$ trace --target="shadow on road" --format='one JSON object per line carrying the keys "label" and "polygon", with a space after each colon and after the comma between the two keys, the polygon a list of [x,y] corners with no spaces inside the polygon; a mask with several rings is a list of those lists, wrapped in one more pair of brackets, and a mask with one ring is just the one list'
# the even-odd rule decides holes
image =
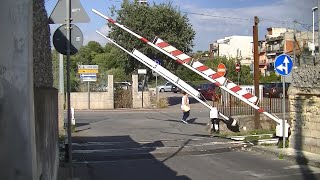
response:
{"label": "shadow on road", "polygon": [[[192,118],[186,121],[190,124],[191,124],[203,126],[204,126],[208,125],[206,123],[202,123],[196,122],[194,121],[198,118]],[[181,122],[181,120],[177,120],[169,119],[168,120],[164,120],[164,121],[177,122]]]}
{"label": "shadow on road", "polygon": [[[162,162],[156,159],[151,153],[153,151],[158,147],[164,147],[163,143],[160,141],[138,143],[129,136],[104,136],[102,137],[73,137],[73,177],[82,180],[125,180],[129,179],[150,180],[150,179],[155,180],[173,179],[182,180],[189,180],[192,179],[184,175],[178,175],[177,172],[168,167]],[[58,180],[67,179],[69,170],[65,167],[60,167]],[[166,159],[172,158],[170,156]]]}

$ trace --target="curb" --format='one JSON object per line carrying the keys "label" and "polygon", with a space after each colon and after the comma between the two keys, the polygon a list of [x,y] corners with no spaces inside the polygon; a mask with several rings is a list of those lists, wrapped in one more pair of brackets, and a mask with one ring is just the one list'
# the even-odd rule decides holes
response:
{"label": "curb", "polygon": [[[283,155],[283,159],[295,162],[298,164],[308,165],[320,168],[320,158],[314,158],[310,157],[310,155],[306,155],[306,153],[311,154],[313,153],[303,152],[301,151],[289,152],[289,149],[285,149],[287,150],[283,153],[283,149],[279,149],[275,148],[275,149],[259,146],[254,146],[247,148],[248,149],[246,150],[258,152],[275,156],[279,158],[279,155]],[[320,155],[316,154],[312,154],[315,156],[319,156],[320,157]]]}

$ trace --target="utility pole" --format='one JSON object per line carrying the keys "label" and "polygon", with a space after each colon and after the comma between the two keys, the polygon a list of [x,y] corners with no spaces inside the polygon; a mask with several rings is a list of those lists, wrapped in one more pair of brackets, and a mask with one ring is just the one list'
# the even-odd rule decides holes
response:
{"label": "utility pole", "polygon": [[70,175],[71,179],[73,177],[72,160],[72,145],[71,130],[72,132],[71,126],[72,128],[71,121],[71,115],[70,88],[70,60],[71,34],[71,0],[66,0],[66,21],[67,41],[67,51],[66,49],[67,55],[67,68],[66,66],[67,74],[67,120],[68,118],[67,125],[67,132],[68,138],[67,136],[68,144],[66,151],[66,156],[67,156],[66,160],[68,161],[70,168]]}
{"label": "utility pole", "polygon": [[[317,55],[314,56],[318,58],[316,58],[319,64],[320,58],[319,60],[319,56],[320,50],[319,52],[320,47],[319,49],[320,45],[320,22],[319,24],[320,18],[320,9],[318,9],[318,21],[317,19],[318,25],[318,55]],[[318,0],[318,8],[320,8],[320,0]],[[316,64],[318,63],[313,62]],[[316,54],[316,50],[315,53]]]}
{"label": "utility pole", "polygon": [[[255,96],[259,98],[259,78],[260,74],[259,67],[259,60],[258,43],[258,28],[259,20],[257,16],[254,17],[253,35],[254,56],[254,88]],[[254,120],[255,129],[259,129],[261,128],[260,123],[260,113],[257,111],[255,111],[255,115]]]}
{"label": "utility pole", "polygon": [[63,58],[63,54],[59,54],[59,93],[64,93],[64,78],[63,71],[64,67]]}

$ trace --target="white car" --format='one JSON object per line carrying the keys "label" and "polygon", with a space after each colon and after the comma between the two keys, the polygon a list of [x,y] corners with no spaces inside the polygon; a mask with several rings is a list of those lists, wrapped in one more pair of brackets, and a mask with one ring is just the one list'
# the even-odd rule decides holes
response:
{"label": "white car", "polygon": [[157,88],[159,92],[170,92],[172,88],[172,83],[170,82],[168,82],[164,85],[158,86]]}

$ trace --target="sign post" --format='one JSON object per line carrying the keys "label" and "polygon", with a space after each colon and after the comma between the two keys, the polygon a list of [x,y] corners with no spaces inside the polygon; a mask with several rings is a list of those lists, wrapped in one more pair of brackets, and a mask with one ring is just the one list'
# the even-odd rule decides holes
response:
{"label": "sign post", "polygon": [[78,65],[78,72],[80,75],[80,77],[83,82],[87,82],[88,90],[88,109],[90,109],[90,83],[91,81],[95,82],[97,79],[98,69],[98,65]]}
{"label": "sign post", "polygon": [[144,75],[144,79],[142,85],[142,109],[143,107],[143,96],[144,90],[145,76],[147,72],[147,70],[145,69],[138,69],[138,74],[143,74]]}
{"label": "sign post", "polygon": [[283,122],[282,126],[283,130],[282,136],[283,134],[283,149],[285,149],[286,143],[286,129],[285,110],[285,76],[289,75],[291,73],[293,66],[293,62],[289,55],[283,54],[281,55],[276,57],[276,59],[274,63],[274,65],[276,72],[282,76],[283,86],[283,90],[282,94],[283,94],[282,100],[283,116]]}
{"label": "sign post", "polygon": [[238,74],[238,84],[239,86],[240,74],[240,64],[238,63],[236,63],[236,68],[235,69]]}
{"label": "sign post", "polygon": [[[156,90],[157,102],[159,102],[159,90],[157,88],[157,80],[158,74],[157,73],[153,71],[153,74],[156,78]],[[160,65],[160,61],[156,59],[157,60],[154,60],[156,63]]]}

